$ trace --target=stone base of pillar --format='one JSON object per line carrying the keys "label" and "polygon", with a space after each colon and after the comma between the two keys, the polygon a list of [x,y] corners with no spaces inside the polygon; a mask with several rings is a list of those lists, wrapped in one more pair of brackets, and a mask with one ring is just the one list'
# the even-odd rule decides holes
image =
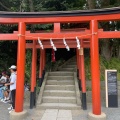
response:
{"label": "stone base of pillar", "polygon": [[86,93],[82,93],[82,106],[83,110],[87,110],[87,104],[86,97]]}
{"label": "stone base of pillar", "polygon": [[22,112],[18,112],[12,111],[10,114],[10,120],[25,120],[27,116],[27,110],[23,110]]}
{"label": "stone base of pillar", "polygon": [[36,87],[34,87],[34,105],[36,108]]}
{"label": "stone base of pillar", "polygon": [[34,92],[30,92],[30,109],[33,109],[34,105]]}
{"label": "stone base of pillar", "polygon": [[42,86],[43,78],[39,78],[39,87],[41,87]]}
{"label": "stone base of pillar", "polygon": [[106,120],[106,114],[102,112],[101,115],[96,115],[91,112],[89,112],[88,115],[88,120]]}

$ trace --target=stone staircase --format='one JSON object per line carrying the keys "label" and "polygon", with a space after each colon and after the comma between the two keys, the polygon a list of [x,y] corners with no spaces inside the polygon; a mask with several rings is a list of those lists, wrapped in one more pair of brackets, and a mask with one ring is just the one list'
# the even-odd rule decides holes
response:
{"label": "stone staircase", "polygon": [[80,97],[80,93],[78,87],[77,79],[75,69],[76,65],[75,63],[75,59],[72,58],[63,65],[58,69],[59,71],[54,72],[50,72],[46,73],[43,84],[42,85],[38,99],[37,103],[37,107],[41,109],[51,109],[49,108],[58,109],[80,109],[81,107]]}
{"label": "stone staircase", "polygon": [[60,71],[69,71],[76,72],[77,68],[76,69],[77,65],[76,67],[76,61],[75,57],[74,57],[70,59],[57,69]]}

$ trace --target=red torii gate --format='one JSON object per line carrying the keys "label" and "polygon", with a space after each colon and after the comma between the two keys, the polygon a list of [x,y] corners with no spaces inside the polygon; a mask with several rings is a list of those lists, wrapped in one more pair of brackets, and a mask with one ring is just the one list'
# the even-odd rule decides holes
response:
{"label": "red torii gate", "polygon": [[[81,43],[81,48],[83,48],[90,47],[91,61],[91,65],[92,87],[92,114],[95,115],[99,116],[102,114],[101,109],[100,87],[99,60],[99,50],[98,43],[100,38],[120,38],[120,32],[118,31],[103,31],[98,29],[98,22],[107,21],[120,20],[120,8],[111,8],[113,9],[95,10],[88,11],[58,12],[53,12],[47,13],[49,12],[33,13],[18,13],[4,12],[0,12],[0,24],[18,24],[18,33],[8,34],[10,33],[6,34],[1,33],[0,36],[0,40],[18,40],[18,45],[17,66],[17,80],[16,97],[16,101],[15,112],[19,114],[23,111],[24,86],[25,61],[25,49],[27,48],[31,48],[33,49],[32,54],[32,67],[31,88],[31,92],[35,92],[34,91],[36,84],[36,48],[38,48],[38,46],[35,41],[39,38],[40,38],[43,43],[44,48],[51,48],[51,47],[48,43],[48,39],[52,38],[53,42],[55,42],[57,48],[65,48],[61,41],[64,37],[68,43],[70,47],[70,48],[77,48],[77,44],[75,44],[75,38],[77,37],[80,39]],[[54,31],[50,33],[31,33],[26,31],[26,24],[35,24],[37,23],[44,24],[49,23],[53,23],[54,25]],[[90,28],[89,30],[81,31],[65,31],[61,32],[60,25],[60,23],[69,23],[72,22],[85,22],[90,23]],[[82,49],[80,53],[77,49],[77,63],[79,71],[79,79],[81,79],[83,99],[85,96],[86,98],[85,76],[84,67],[84,56]],[[45,65],[45,50],[41,48],[40,67],[40,80],[42,77],[42,73],[44,69]],[[33,44],[26,44],[26,40],[33,40]],[[86,43],[84,42],[87,41]]]}

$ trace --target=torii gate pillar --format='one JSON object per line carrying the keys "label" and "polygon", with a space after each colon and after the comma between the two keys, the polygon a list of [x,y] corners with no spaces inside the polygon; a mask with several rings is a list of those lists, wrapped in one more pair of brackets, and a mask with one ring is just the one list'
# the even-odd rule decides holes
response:
{"label": "torii gate pillar", "polygon": [[84,53],[83,42],[81,39],[81,48],[79,52],[80,56],[80,64],[81,70],[80,68],[81,72],[81,79],[82,93],[82,106],[83,110],[87,110],[87,106],[86,97],[86,86],[85,73],[84,59]]}
{"label": "torii gate pillar", "polygon": [[92,114],[91,112],[87,114],[89,115],[88,116],[89,120],[106,120],[106,116],[105,114],[101,112],[101,102],[100,87],[100,72],[99,68],[100,70],[99,65],[99,49],[98,45],[99,47],[98,42],[99,44],[98,37],[98,21],[96,20],[91,20],[90,25],[90,27],[92,35],[90,42],[90,47],[91,63],[91,70],[92,86]]}
{"label": "torii gate pillar", "polygon": [[43,57],[44,53],[44,50],[40,49],[40,61],[39,74],[39,87],[43,86],[42,85],[43,79],[43,62],[44,58],[43,60],[44,55]]}
{"label": "torii gate pillar", "polygon": [[27,114],[27,111],[25,110],[23,110],[24,94],[24,83],[25,67],[25,51],[26,47],[25,34],[26,26],[24,22],[20,22],[19,25],[19,35],[20,33],[18,40],[18,48],[17,63],[17,75],[16,90],[16,94],[15,107],[15,111],[12,111],[10,114],[10,120],[20,120],[24,118],[26,118]]}
{"label": "torii gate pillar", "polygon": [[46,50],[44,48],[43,53],[43,73],[42,76],[44,80],[45,71],[46,59]]}
{"label": "torii gate pillar", "polygon": [[34,41],[33,39],[33,43],[32,56],[32,64],[31,77],[31,87],[30,100],[30,109],[31,109],[35,106],[36,102],[36,68],[37,56],[36,43],[35,39]]}

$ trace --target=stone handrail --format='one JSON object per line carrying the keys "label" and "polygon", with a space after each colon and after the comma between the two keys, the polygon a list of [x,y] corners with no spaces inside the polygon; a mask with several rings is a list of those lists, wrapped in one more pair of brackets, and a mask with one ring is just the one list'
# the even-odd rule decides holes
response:
{"label": "stone handrail", "polygon": [[80,94],[79,87],[78,87],[77,74],[78,73],[74,72],[74,76],[75,86],[76,95],[77,105],[81,106],[79,105],[81,105]]}
{"label": "stone handrail", "polygon": [[48,76],[48,72],[46,72],[42,85],[40,89],[40,94],[37,101],[37,104],[41,104],[42,102],[42,98],[45,87],[46,81]]}

